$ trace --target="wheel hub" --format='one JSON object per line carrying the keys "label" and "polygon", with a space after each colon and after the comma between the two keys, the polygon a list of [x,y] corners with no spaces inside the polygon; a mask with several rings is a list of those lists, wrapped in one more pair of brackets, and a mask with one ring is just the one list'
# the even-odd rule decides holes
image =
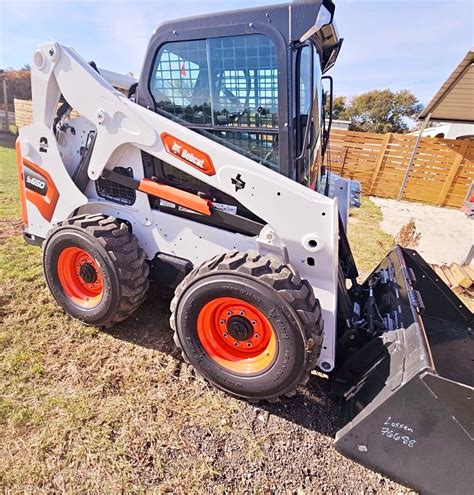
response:
{"label": "wheel hub", "polygon": [[85,250],[76,246],[71,246],[63,249],[58,258],[57,265],[57,270],[59,281],[67,297],[77,306],[81,308],[92,308],[98,305],[102,299],[104,292],[104,286],[101,271],[95,259]]}
{"label": "wheel hub", "polygon": [[278,345],[275,333],[266,316],[254,305],[241,299],[230,297],[220,297],[210,301],[203,306],[198,316],[197,327],[199,340],[210,357],[221,366],[229,371],[245,375],[250,375],[262,372],[269,367],[277,356]]}
{"label": "wheel hub", "polygon": [[238,341],[246,341],[250,339],[253,334],[253,330],[252,323],[246,318],[243,316],[237,315],[229,318],[227,322],[227,331],[232,337]]}
{"label": "wheel hub", "polygon": [[95,269],[92,264],[88,263],[83,263],[85,264],[82,264],[79,271],[79,275],[83,280],[84,282],[88,284],[92,284],[96,282],[97,280],[97,273]]}

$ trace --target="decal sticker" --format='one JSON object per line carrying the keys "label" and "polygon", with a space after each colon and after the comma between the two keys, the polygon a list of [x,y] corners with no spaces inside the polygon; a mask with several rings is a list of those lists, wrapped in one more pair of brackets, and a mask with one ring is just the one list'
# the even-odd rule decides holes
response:
{"label": "decal sticker", "polygon": [[24,165],[23,171],[24,179],[26,188],[36,192],[42,196],[46,196],[47,192],[47,183],[44,177],[40,174],[32,170],[28,167]]}
{"label": "decal sticker", "polygon": [[186,213],[190,213],[198,215],[203,215],[200,213],[185,207],[181,206],[178,205],[178,211],[184,212]]}
{"label": "decal sticker", "polygon": [[45,220],[51,221],[53,215],[59,198],[59,193],[51,177],[48,172],[36,164],[23,157],[22,175],[24,179],[25,196],[27,201],[35,205]]}
{"label": "decal sticker", "polygon": [[176,204],[172,202],[162,199],[160,199],[160,206],[171,208],[175,208],[176,206]]}
{"label": "decal sticker", "polygon": [[41,137],[39,143],[39,151],[43,153],[47,153],[48,149],[48,141],[46,137]]}
{"label": "decal sticker", "polygon": [[236,215],[237,213],[237,208],[236,206],[220,203],[213,202],[212,205],[215,209],[222,211],[229,214]]}
{"label": "decal sticker", "polygon": [[242,179],[241,176],[241,174],[237,174],[236,178],[232,178],[231,181],[234,186],[235,184],[235,188],[236,192],[241,189],[245,188],[246,184]]}
{"label": "decal sticker", "polygon": [[187,164],[210,176],[215,174],[215,170],[211,159],[207,154],[176,138],[166,133],[162,133],[161,136],[162,141],[165,148],[168,153],[180,159]]}

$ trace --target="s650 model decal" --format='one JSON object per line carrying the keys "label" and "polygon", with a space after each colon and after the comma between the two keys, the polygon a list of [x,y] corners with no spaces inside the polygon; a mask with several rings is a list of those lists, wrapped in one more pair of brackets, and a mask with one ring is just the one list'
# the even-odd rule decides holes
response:
{"label": "s650 model decal", "polygon": [[162,133],[161,138],[164,146],[167,152],[183,161],[193,167],[210,176],[215,174],[215,170],[211,158],[205,153],[197,149],[177,138],[167,133]]}
{"label": "s650 model decal", "polygon": [[50,222],[55,210],[59,197],[59,193],[50,175],[43,169],[27,159],[23,158],[22,163],[22,174],[26,200],[35,205],[44,219]]}
{"label": "s650 model decal", "polygon": [[24,180],[25,182],[25,187],[42,195],[42,196],[46,196],[48,189],[46,179],[40,174],[35,172],[25,165],[23,169]]}

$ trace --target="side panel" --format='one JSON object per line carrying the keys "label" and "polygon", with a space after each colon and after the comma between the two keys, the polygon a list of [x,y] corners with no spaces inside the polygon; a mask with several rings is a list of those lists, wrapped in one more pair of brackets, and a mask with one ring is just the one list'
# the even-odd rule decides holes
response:
{"label": "side panel", "polygon": [[55,137],[51,130],[43,124],[35,123],[20,129],[17,150],[17,157],[21,155],[20,186],[24,194],[23,208],[27,221],[27,233],[41,238],[45,238],[52,225],[70,216],[73,211],[87,202],[87,198],[79,191],[69,175],[59,151]]}

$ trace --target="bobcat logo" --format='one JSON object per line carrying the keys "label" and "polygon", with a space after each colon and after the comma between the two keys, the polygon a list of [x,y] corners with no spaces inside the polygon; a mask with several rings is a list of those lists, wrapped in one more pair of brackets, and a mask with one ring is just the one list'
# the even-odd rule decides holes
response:
{"label": "bobcat logo", "polygon": [[179,154],[181,150],[182,146],[178,145],[175,141],[172,146],[171,151],[176,154]]}
{"label": "bobcat logo", "polygon": [[215,175],[215,170],[212,161],[208,154],[177,138],[165,132],[160,135],[164,146],[165,151],[189,165],[199,170],[207,175]]}

